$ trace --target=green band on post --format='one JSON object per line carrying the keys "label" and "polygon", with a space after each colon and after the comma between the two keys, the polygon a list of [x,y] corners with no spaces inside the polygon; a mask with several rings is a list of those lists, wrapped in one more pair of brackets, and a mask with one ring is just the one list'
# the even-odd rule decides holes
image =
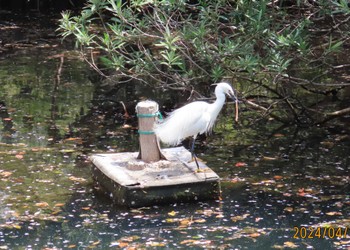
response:
{"label": "green band on post", "polygon": [[141,134],[146,135],[150,135],[154,134],[154,131],[146,131],[138,130],[138,133]]}
{"label": "green band on post", "polygon": [[156,113],[152,114],[137,114],[137,117],[140,118],[149,118],[158,117],[161,121],[163,118],[160,112],[158,110]]}
{"label": "green band on post", "polygon": [[137,114],[137,117],[140,118],[149,118],[156,117],[156,115],[154,114]]}

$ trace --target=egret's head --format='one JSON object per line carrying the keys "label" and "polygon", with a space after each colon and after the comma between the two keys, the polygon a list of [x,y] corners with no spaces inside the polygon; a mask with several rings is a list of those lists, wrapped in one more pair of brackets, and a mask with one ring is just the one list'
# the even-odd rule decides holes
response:
{"label": "egret's head", "polygon": [[225,94],[232,98],[232,99],[235,104],[235,120],[237,123],[238,119],[238,100],[234,92],[234,90],[231,85],[227,84],[229,83],[221,82],[223,83],[218,83],[215,89],[215,93],[217,97],[223,94]]}
{"label": "egret's head", "polygon": [[234,92],[234,90],[231,85],[227,84],[229,83],[221,82],[223,83],[218,83],[215,89],[215,92],[217,95],[223,93],[227,95],[232,98],[234,102],[237,101],[237,98]]}

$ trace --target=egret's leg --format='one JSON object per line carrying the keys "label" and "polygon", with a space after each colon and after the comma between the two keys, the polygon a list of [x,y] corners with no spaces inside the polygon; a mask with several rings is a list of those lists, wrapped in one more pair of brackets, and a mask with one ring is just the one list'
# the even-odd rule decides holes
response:
{"label": "egret's leg", "polygon": [[192,157],[192,159],[193,157],[197,166],[198,171],[200,169],[199,166],[197,159],[197,158],[194,152],[195,142],[196,136],[194,136],[192,140],[192,144],[190,148],[191,153]]}

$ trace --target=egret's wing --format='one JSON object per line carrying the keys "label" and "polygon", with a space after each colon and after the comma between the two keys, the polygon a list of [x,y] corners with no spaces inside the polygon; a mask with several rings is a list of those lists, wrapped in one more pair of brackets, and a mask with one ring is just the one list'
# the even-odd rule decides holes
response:
{"label": "egret's wing", "polygon": [[178,145],[181,141],[187,137],[192,136],[205,132],[209,122],[205,115],[209,104],[205,102],[193,102],[182,107],[170,113],[170,115],[160,124],[156,124],[154,130],[158,138],[163,142],[169,145]]}

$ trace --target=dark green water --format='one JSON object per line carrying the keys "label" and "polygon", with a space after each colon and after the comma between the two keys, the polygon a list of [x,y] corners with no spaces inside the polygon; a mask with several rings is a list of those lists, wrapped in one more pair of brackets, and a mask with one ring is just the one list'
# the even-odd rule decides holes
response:
{"label": "dark green water", "polygon": [[[6,56],[0,59],[0,219],[0,249],[106,249],[110,248],[141,249],[147,248],[190,249],[280,249],[284,248],[311,249],[348,249],[350,245],[350,211],[350,144],[346,132],[336,124],[326,127],[299,128],[291,126],[283,128],[275,121],[259,120],[259,115],[242,105],[240,123],[233,125],[233,111],[230,105],[221,114],[213,135],[205,139],[199,140],[196,147],[197,153],[222,179],[222,200],[131,209],[119,208],[111,203],[110,199],[96,191],[92,179],[88,155],[92,153],[134,151],[138,150],[135,120],[133,114],[136,103],[141,99],[150,98],[165,104],[169,103],[167,94],[147,86],[134,86],[129,83],[108,87],[99,85],[84,62],[79,60],[69,52],[55,51],[28,50]],[[120,100],[125,103],[131,118],[126,120]],[[181,93],[172,93],[177,97]]]}

